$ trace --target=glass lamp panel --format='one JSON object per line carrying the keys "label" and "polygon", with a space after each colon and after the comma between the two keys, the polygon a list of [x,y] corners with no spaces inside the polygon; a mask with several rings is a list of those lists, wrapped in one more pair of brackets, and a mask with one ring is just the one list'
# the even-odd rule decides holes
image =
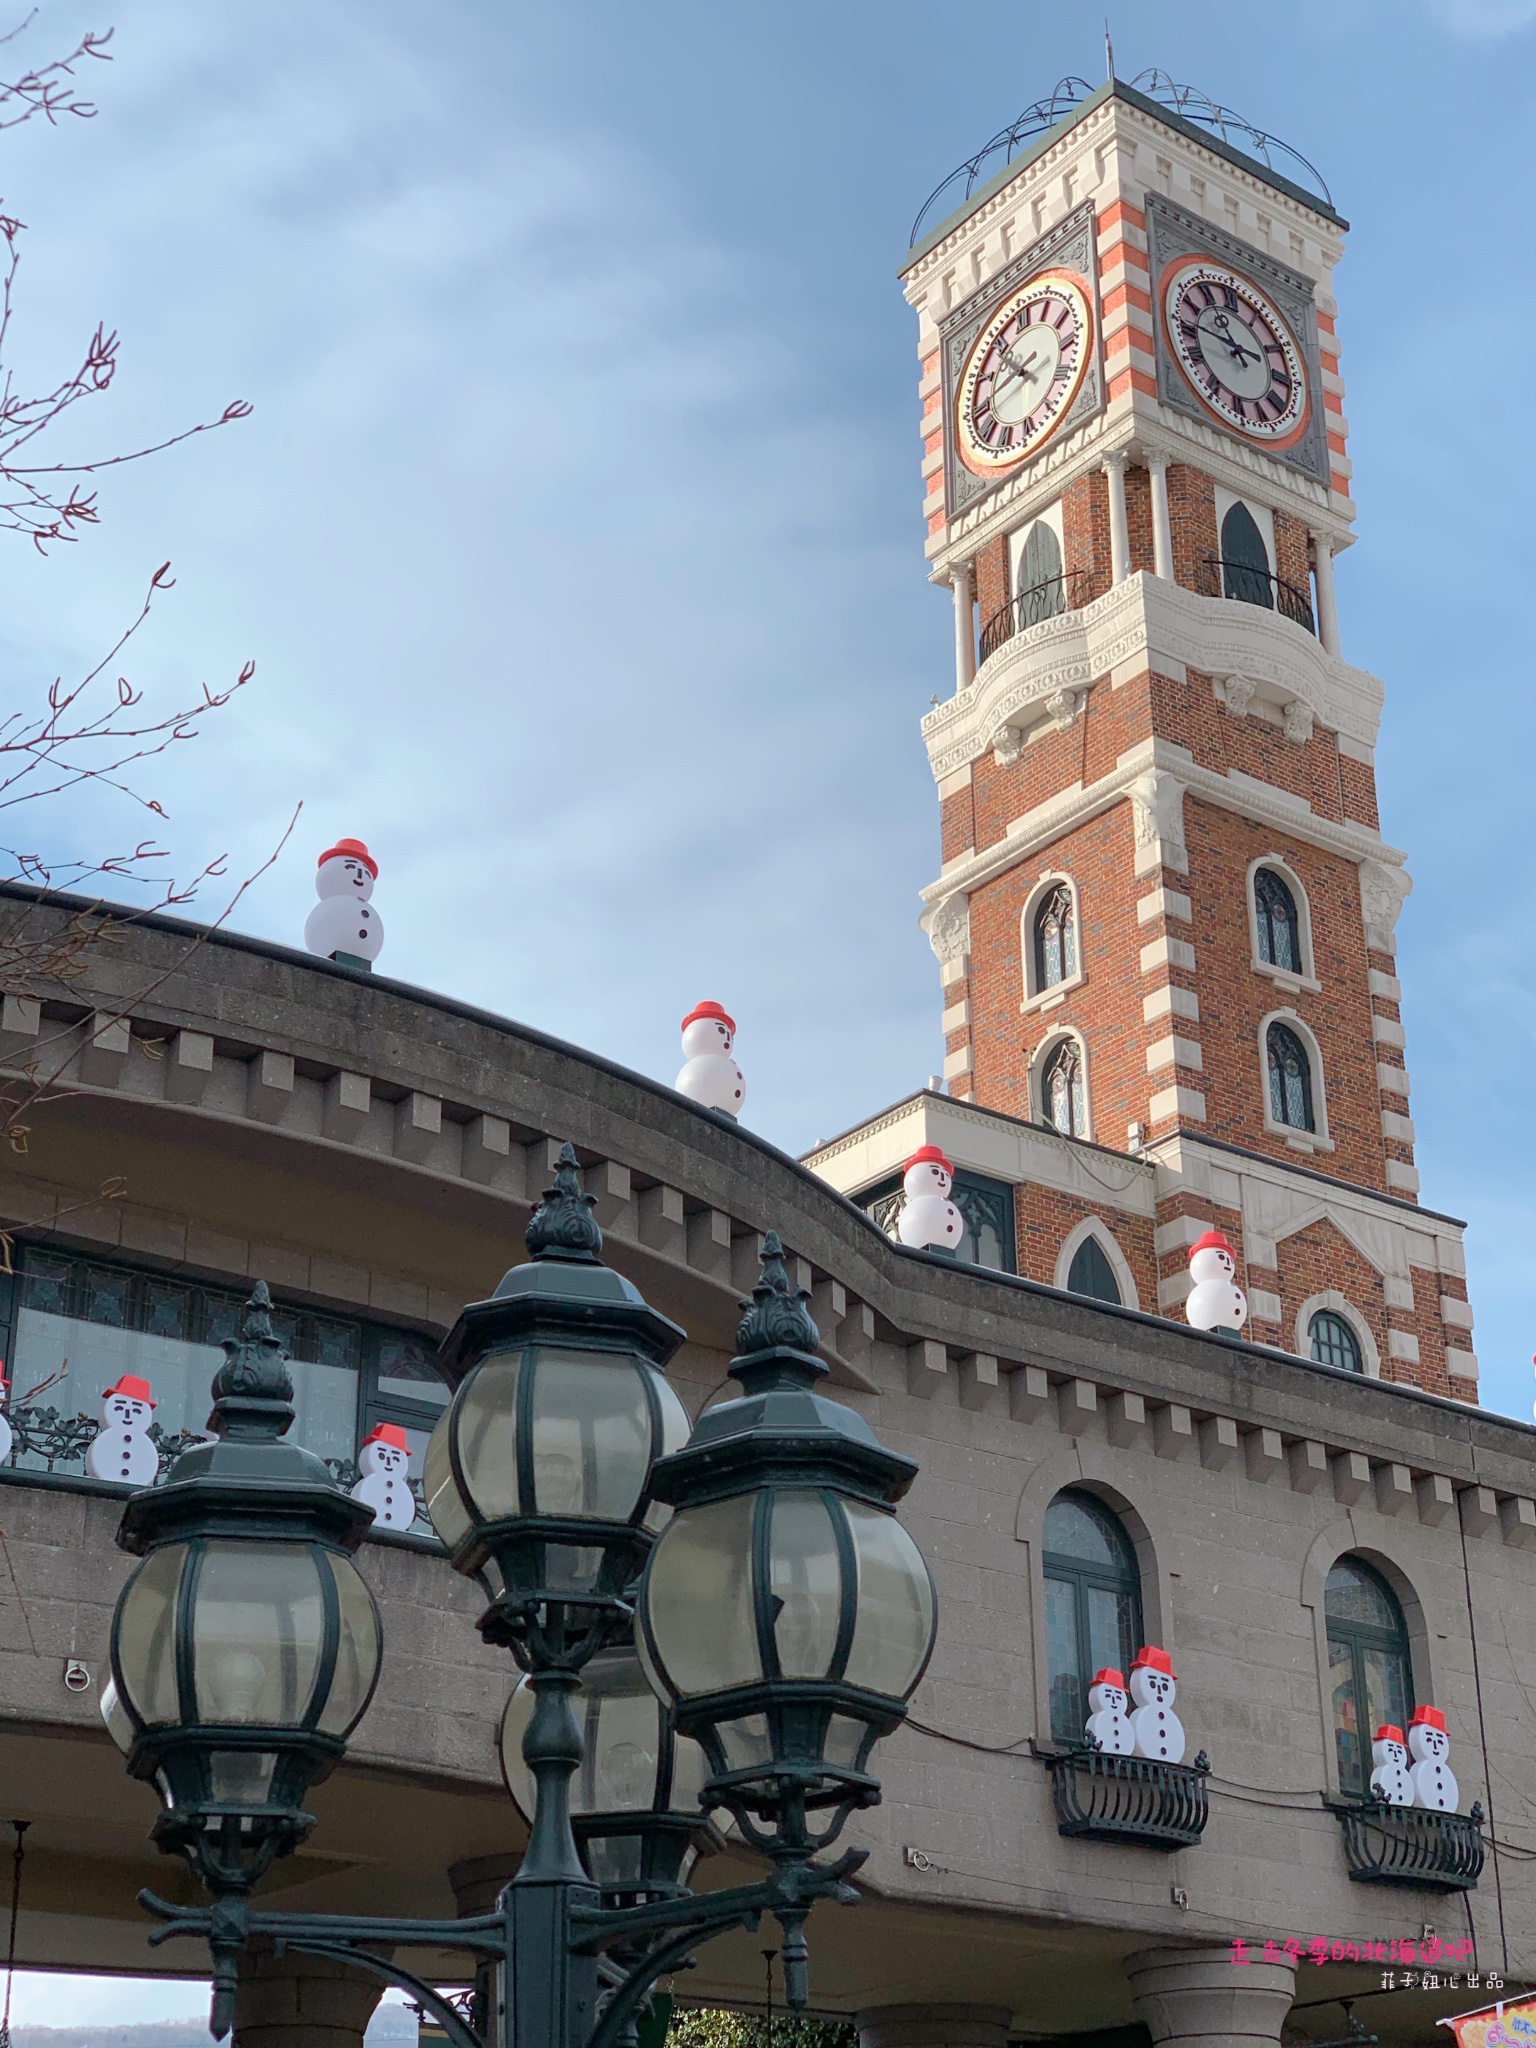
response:
{"label": "glass lamp panel", "polygon": [[604,1560],[604,1552],[597,1547],[547,1543],[544,1552],[543,1586],[553,1594],[574,1594],[593,1591]]}
{"label": "glass lamp panel", "polygon": [[826,1678],[836,1649],[841,1605],[842,1576],[831,1512],[819,1493],[795,1490],[776,1493],[773,1498],[769,1553],[769,1579],[774,1635],[781,1671],[786,1678]]}
{"label": "glass lamp panel", "polygon": [[[654,1381],[659,1400],[661,1419],[661,1446],[658,1457],[669,1455],[685,1446],[691,1434],[691,1425],[687,1412],[673,1386],[658,1372]],[[671,1517],[672,1509],[665,1503],[654,1501],[649,1504],[643,1519],[643,1526],[653,1533],[659,1532]]]}
{"label": "glass lamp panel", "polygon": [[634,1515],[649,1478],[652,1443],[651,1412],[642,1375],[648,1370],[636,1357],[575,1350],[545,1349],[538,1351],[534,1365],[533,1432],[534,1503],[524,1503],[527,1510],[548,1516],[577,1516],[624,1524]]}
{"label": "glass lamp panel", "polygon": [[[531,1825],[534,1811],[536,1786],[522,1755],[522,1741],[533,1711],[534,1695],[525,1677],[517,1685],[509,1697],[501,1724],[500,1745],[504,1778],[513,1801],[524,1821]],[[573,1779],[573,1796],[578,1786]]]}
{"label": "glass lamp panel", "polygon": [[324,1634],[324,1608],[316,1558],[307,1545],[287,1542],[216,1540],[207,1545],[197,1584],[192,1620],[194,1680],[198,1718],[203,1722],[295,1727],[302,1725],[315,1686]]}
{"label": "glass lamp panel", "polygon": [[212,1801],[222,1805],[261,1806],[268,1800],[277,1761],[276,1753],[240,1751],[211,1751],[209,1758],[209,1787]]}
{"label": "glass lamp panel", "polygon": [[330,1552],[323,1553],[323,1566],[331,1572],[336,1588],[339,1613],[339,1632],[336,1664],[330,1691],[317,1723],[320,1732],[341,1736],[348,1734],[363,1712],[376,1679],[382,1654],[377,1614],[370,1593],[351,1560]]}
{"label": "glass lamp panel", "polygon": [[[455,1432],[467,1498],[463,1503],[466,1531],[475,1517],[488,1522],[515,1516],[520,1510],[517,1468],[517,1403],[522,1354],[518,1351],[486,1358],[466,1382],[449,1413],[449,1427]],[[434,1502],[432,1510],[435,1525],[438,1511]]]}
{"label": "glass lamp panel", "polygon": [[100,1714],[114,1742],[125,1755],[131,1750],[135,1737],[135,1731],[131,1718],[124,1707],[113,1678],[109,1677],[102,1689],[99,1701]]}
{"label": "glass lamp panel", "polygon": [[725,1758],[726,1770],[731,1771],[773,1761],[773,1748],[767,1717],[763,1714],[754,1714],[718,1723],[717,1732]]}
{"label": "glass lamp panel", "polygon": [[702,1746],[691,1737],[676,1735],[674,1739],[672,1779],[666,1807],[672,1812],[689,1813],[700,1807],[703,1786],[709,1775],[708,1761]]}
{"label": "glass lamp panel", "polygon": [[596,1836],[585,1844],[585,1857],[593,1882],[604,1891],[615,1892],[633,1891],[641,1888],[644,1844],[640,1835],[627,1834],[616,1836]]}
{"label": "glass lamp panel", "polygon": [[445,1411],[434,1426],[423,1460],[423,1489],[428,1513],[438,1537],[451,1552],[470,1532],[472,1525],[453,1476],[449,1448],[451,1411]]}
{"label": "glass lamp panel", "polygon": [[587,1751],[573,1787],[573,1812],[632,1812],[650,1809],[655,1797],[659,1762],[661,1707],[647,1686],[641,1692],[613,1693],[593,1704],[587,1720]]}
{"label": "glass lamp panel", "polygon": [[664,1698],[698,1695],[762,1679],[752,1595],[752,1532],[756,1495],[748,1494],[677,1512],[658,1540],[647,1569],[642,1598],[660,1671],[655,1666],[642,1636],[642,1655],[651,1683]]}
{"label": "glass lamp panel", "polygon": [[176,1676],[175,1635],[177,1595],[188,1545],[171,1543],[152,1552],[139,1567],[121,1597],[117,1619],[117,1651],[126,1704],[144,1726],[177,1725],[181,1718]]}
{"label": "glass lamp panel", "polygon": [[928,1569],[915,1541],[895,1517],[858,1501],[848,1500],[841,1505],[853,1537],[858,1571],[857,1617],[845,1675],[848,1683],[904,1699],[917,1682],[932,1641],[935,1622],[933,1589]]}
{"label": "glass lamp panel", "polygon": [[829,1765],[856,1770],[861,1748],[870,1733],[870,1723],[841,1715],[834,1715],[830,1718],[823,1747],[823,1758]]}

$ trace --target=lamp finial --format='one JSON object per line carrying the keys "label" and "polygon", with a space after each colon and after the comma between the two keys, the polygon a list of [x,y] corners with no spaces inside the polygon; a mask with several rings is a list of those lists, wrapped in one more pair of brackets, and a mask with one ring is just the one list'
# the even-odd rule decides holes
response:
{"label": "lamp finial", "polygon": [[560,1150],[553,1184],[546,1189],[530,1220],[525,1240],[530,1258],[598,1263],[603,1241],[601,1231],[592,1213],[597,1198],[583,1191],[579,1175],[579,1163],[573,1147],[568,1141]]}

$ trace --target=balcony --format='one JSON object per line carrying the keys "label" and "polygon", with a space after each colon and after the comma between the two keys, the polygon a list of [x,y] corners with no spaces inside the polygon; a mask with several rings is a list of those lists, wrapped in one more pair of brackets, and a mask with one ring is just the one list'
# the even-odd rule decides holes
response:
{"label": "balcony", "polygon": [[1022,591],[986,621],[980,634],[979,657],[981,664],[1019,632],[1055,616],[1082,608],[1103,594],[1108,587],[1108,579],[1098,571],[1066,571]]}
{"label": "balcony", "polygon": [[1233,600],[1276,611],[1316,637],[1316,627],[1309,593],[1265,570],[1217,556],[1206,556],[1197,567],[1196,588],[1202,595]]}
{"label": "balcony", "polygon": [[1114,1754],[1088,1748],[1074,1749],[1050,1757],[1053,1798],[1061,1836],[1172,1850],[1199,1844],[1208,1818],[1208,1759],[1202,1750],[1192,1766]]}
{"label": "balcony", "polygon": [[1342,1829],[1349,1876],[1354,1881],[1442,1892],[1475,1888],[1485,1860],[1482,1805],[1474,1803],[1469,1816],[1368,1801],[1333,1804]]}

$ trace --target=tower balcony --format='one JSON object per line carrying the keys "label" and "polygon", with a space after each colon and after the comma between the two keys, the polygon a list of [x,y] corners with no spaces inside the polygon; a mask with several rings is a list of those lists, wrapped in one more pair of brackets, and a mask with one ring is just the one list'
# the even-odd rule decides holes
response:
{"label": "tower balcony", "polygon": [[1196,588],[1205,596],[1245,603],[1274,611],[1315,636],[1316,626],[1310,594],[1272,572],[1245,562],[1228,560],[1215,555],[1204,557],[1198,566]]}

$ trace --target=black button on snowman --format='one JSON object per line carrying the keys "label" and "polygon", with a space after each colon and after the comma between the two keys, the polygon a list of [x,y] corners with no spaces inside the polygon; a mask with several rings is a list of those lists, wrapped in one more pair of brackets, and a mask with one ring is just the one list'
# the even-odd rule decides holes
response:
{"label": "black button on snowman", "polygon": [[354,966],[370,968],[382,948],[384,937],[382,920],[370,901],[378,872],[377,863],[361,841],[345,837],[320,855],[316,877],[317,904],[307,919],[304,934],[306,947],[312,952]]}

